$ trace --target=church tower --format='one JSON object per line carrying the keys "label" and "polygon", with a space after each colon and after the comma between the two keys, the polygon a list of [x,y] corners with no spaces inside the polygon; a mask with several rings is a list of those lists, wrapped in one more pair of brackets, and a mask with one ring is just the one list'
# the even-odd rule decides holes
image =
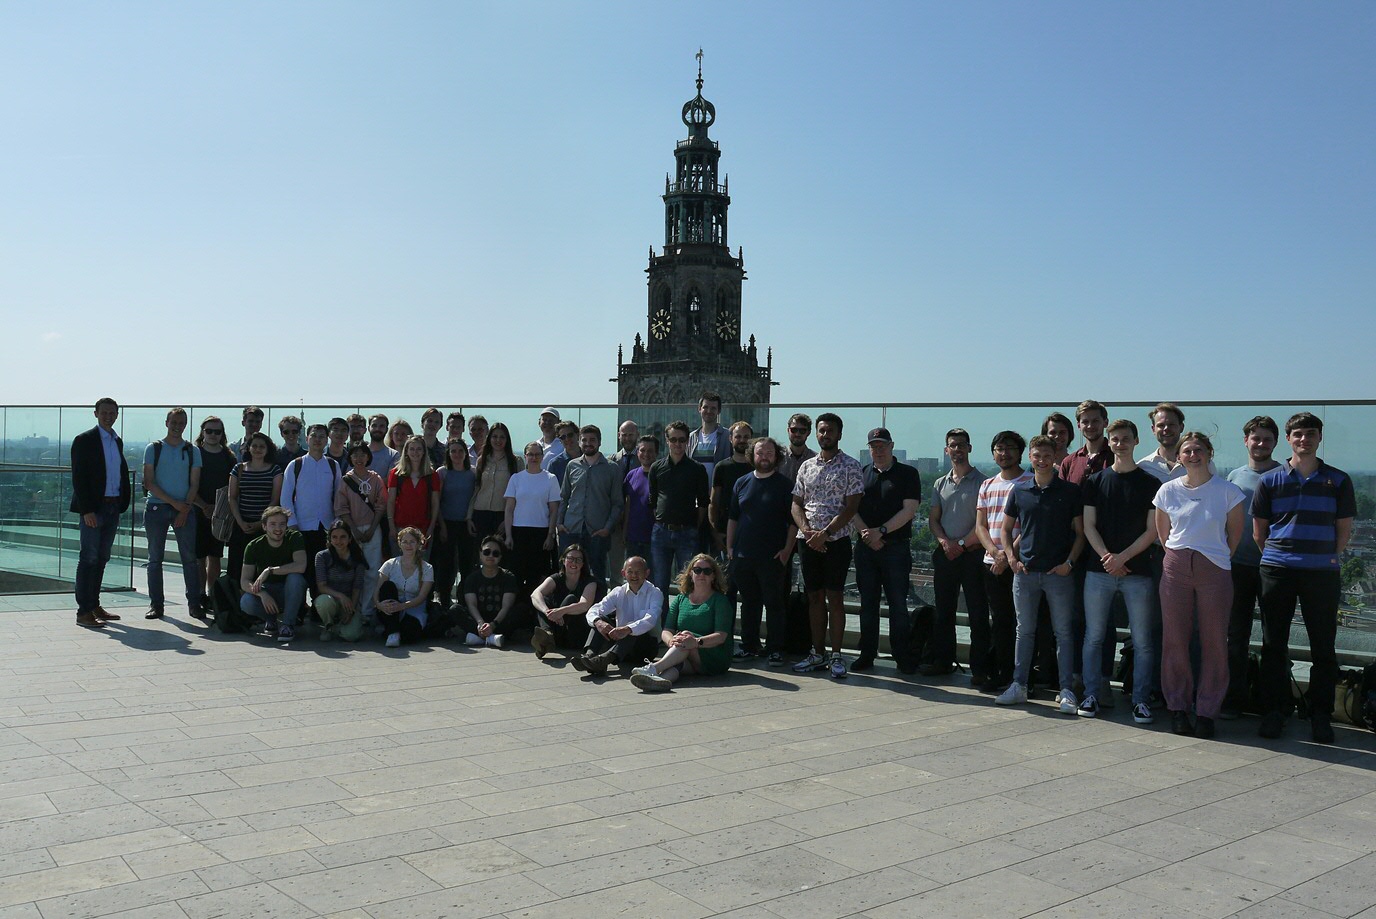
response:
{"label": "church tower", "polygon": [[638,421],[643,429],[661,430],[666,422],[679,418],[697,426],[695,410],[685,414],[684,405],[695,407],[702,392],[711,390],[723,396],[722,423],[749,420],[756,434],[765,433],[772,380],[772,353],[761,366],[754,335],[742,346],[742,282],[746,279],[742,249],[733,256],[728,246],[728,182],[719,173],[720,148],[707,134],[716,117],[715,107],[702,96],[702,51],[698,51],[697,95],[682,106],[682,118],[689,135],[675,144],[675,174],[665,179],[665,239],[661,255],[649,250],[646,338],[637,333],[629,362],[619,350],[618,403],[626,407],[621,416]]}

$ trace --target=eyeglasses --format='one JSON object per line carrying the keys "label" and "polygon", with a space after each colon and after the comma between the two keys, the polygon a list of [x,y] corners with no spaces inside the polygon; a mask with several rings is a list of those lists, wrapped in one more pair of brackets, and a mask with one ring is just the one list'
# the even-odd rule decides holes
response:
{"label": "eyeglasses", "polygon": [[714,574],[714,570],[709,567],[695,567],[691,570],[693,574],[702,575],[710,575]]}
{"label": "eyeglasses", "polygon": [[582,564],[584,560],[580,557],[570,556],[565,559],[565,563],[573,563]]}
{"label": "eyeglasses", "polygon": [[688,438],[684,437],[671,437],[667,439],[669,443],[687,443]]}
{"label": "eyeglasses", "polygon": [[503,555],[500,551],[494,550],[483,550],[481,554],[485,557],[494,557],[499,558]]}
{"label": "eyeglasses", "polygon": [[805,427],[789,427],[788,430],[791,433],[806,434],[810,432],[810,429]]}
{"label": "eyeglasses", "polygon": [[225,432],[224,429],[204,429],[203,433],[208,434],[212,434],[216,435],[223,436]]}

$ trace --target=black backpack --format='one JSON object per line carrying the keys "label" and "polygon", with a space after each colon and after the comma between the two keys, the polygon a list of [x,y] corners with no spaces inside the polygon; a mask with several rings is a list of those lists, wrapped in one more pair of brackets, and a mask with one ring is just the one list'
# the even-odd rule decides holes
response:
{"label": "black backpack", "polygon": [[[293,472],[292,505],[295,506],[300,474],[303,467],[304,456],[293,459],[291,465]],[[324,457],[328,462],[334,479],[337,480],[341,478],[338,464],[336,460],[326,454]]]}
{"label": "black backpack", "polygon": [[239,586],[231,575],[226,573],[218,577],[212,586],[211,595],[214,627],[223,634],[230,634],[252,630],[254,619],[242,611],[239,605],[240,591]]}

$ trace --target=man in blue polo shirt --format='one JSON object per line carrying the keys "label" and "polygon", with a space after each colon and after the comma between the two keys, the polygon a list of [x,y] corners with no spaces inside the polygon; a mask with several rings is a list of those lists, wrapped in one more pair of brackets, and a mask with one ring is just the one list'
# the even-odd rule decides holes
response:
{"label": "man in blue polo shirt", "polygon": [[[1014,682],[994,701],[1002,706],[1027,702],[1027,687],[1036,640],[1038,609],[1042,595],[1047,599],[1056,638],[1056,652],[1060,689],[1058,700],[1061,713],[1076,715],[1079,705],[1072,687],[1074,594],[1073,568],[1085,544],[1082,522],[1083,502],[1081,487],[1070,484],[1056,474],[1056,442],[1044,434],[1031,439],[1030,452],[1033,480],[1016,484],[1007,499],[1000,543],[1014,573],[1013,590],[1017,619]],[[1020,538],[1014,527],[1021,526]]]}
{"label": "man in blue polo shirt", "polygon": [[1337,613],[1340,596],[1340,557],[1350,537],[1355,510],[1355,496],[1351,477],[1316,457],[1322,438],[1322,420],[1309,412],[1299,412],[1285,422],[1285,435],[1292,451],[1291,459],[1262,475],[1252,503],[1254,539],[1262,547],[1260,600],[1263,628],[1261,674],[1263,715],[1258,734],[1268,739],[1281,736],[1286,716],[1292,707],[1289,666],[1289,632],[1297,601],[1300,606],[1309,640],[1312,664],[1309,694],[1312,739],[1325,745],[1334,741],[1331,719],[1338,670],[1335,648]]}

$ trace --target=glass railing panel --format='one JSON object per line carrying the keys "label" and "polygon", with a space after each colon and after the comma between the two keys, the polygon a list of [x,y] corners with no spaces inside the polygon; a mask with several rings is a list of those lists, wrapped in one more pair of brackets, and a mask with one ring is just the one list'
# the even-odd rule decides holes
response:
{"label": "glass railing panel", "polygon": [[11,406],[5,410],[5,432],[2,461],[9,464],[60,465],[60,444],[62,440],[61,422],[63,414],[57,406]]}
{"label": "glass railing panel", "polygon": [[[72,590],[79,551],[79,518],[70,512],[70,471],[65,468],[13,464],[0,467],[0,593],[60,593]],[[128,589],[131,585],[127,531],[129,516],[121,522],[121,535],[127,548],[121,553],[118,540],[105,575],[105,586],[111,589]]]}

